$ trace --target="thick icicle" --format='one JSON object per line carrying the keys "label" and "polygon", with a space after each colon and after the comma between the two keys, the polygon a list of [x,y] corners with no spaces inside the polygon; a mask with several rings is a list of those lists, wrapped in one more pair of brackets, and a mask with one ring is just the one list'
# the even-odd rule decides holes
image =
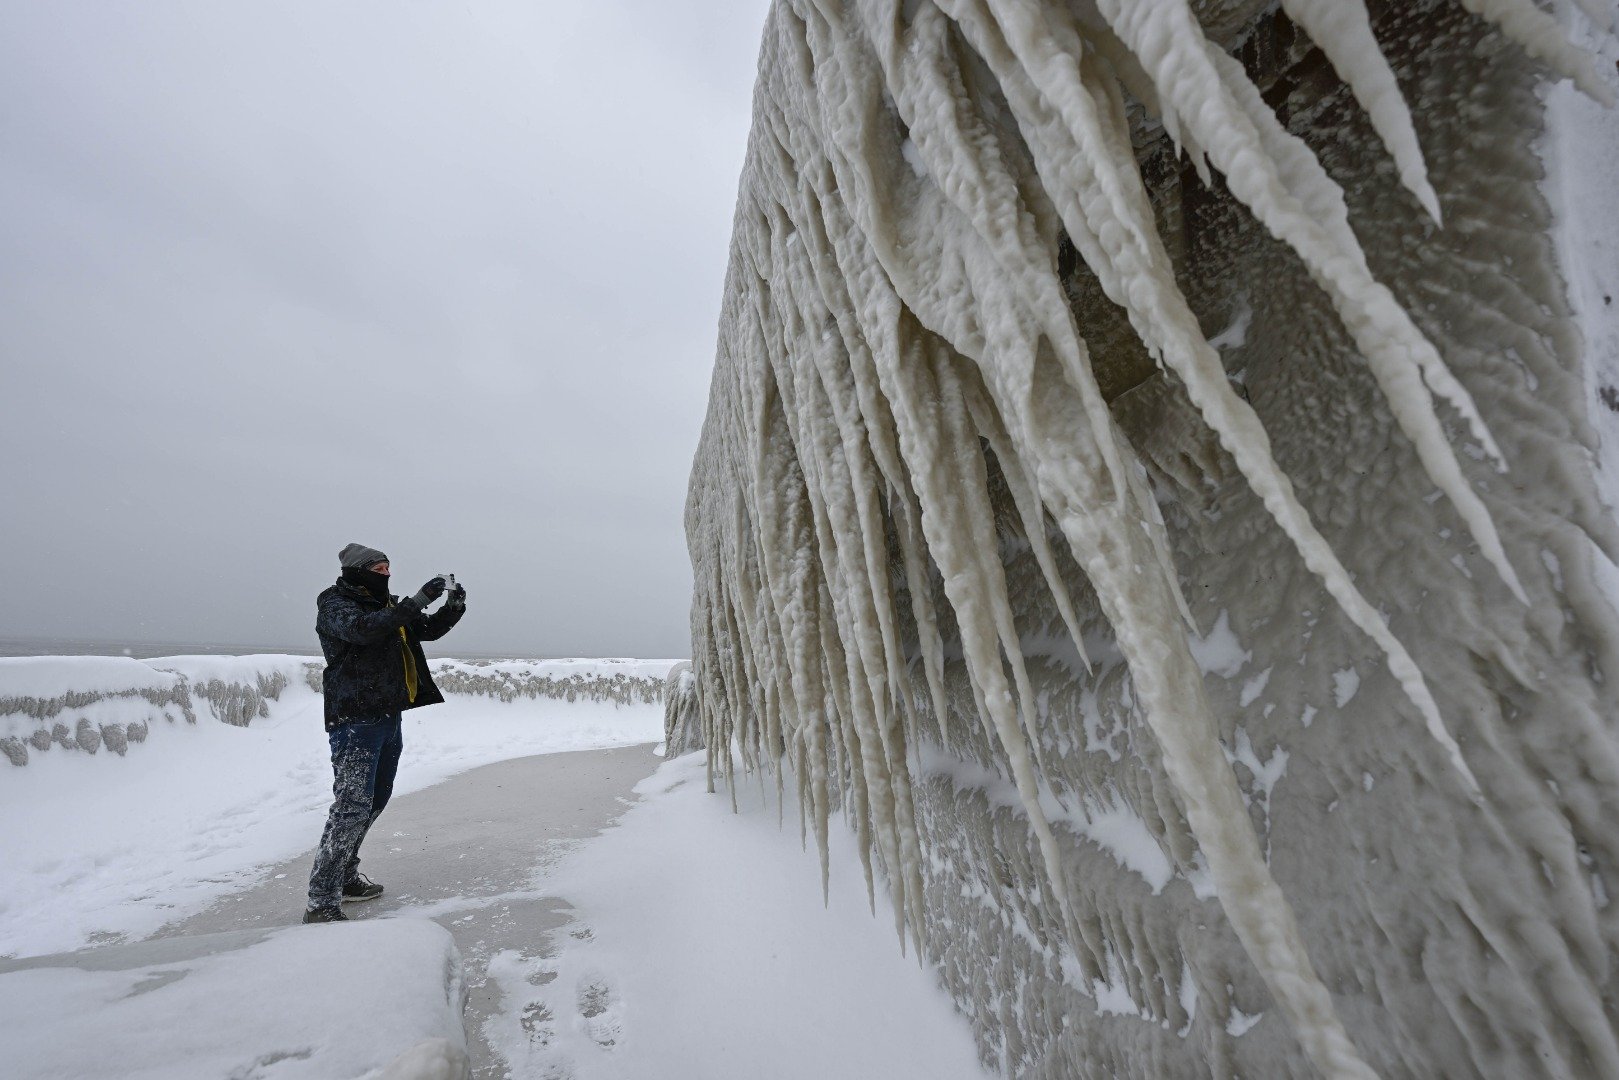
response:
{"label": "thick icicle", "polygon": [[1283,11],[1320,47],[1346,85],[1350,87],[1396,162],[1402,185],[1412,192],[1436,223],[1442,220],[1438,199],[1428,179],[1426,166],[1407,105],[1394,75],[1373,34],[1370,19],[1363,0],[1282,0]]}
{"label": "thick icicle", "polygon": [[1388,398],[1390,407],[1435,483],[1449,497],[1501,578],[1521,601],[1525,596],[1487,511],[1462,474],[1433,409],[1430,387],[1458,410],[1486,452],[1499,461],[1500,453],[1472,402],[1386,287],[1371,278],[1359,248],[1343,249],[1342,239],[1321,226],[1286,184],[1253,117],[1262,112],[1274,134],[1281,129],[1235,61],[1214,49],[1204,38],[1184,0],[1142,0],[1127,6],[1120,0],[1101,0],[1101,9],[1124,40],[1140,54],[1164,98],[1202,138],[1216,166],[1224,173],[1231,191],[1304,260],[1314,279],[1328,291]]}
{"label": "thick icicle", "polygon": [[[1412,658],[1355,586],[1294,495],[1291,484],[1275,464],[1264,429],[1252,411],[1231,389],[1217,353],[1208,345],[1174,282],[1167,256],[1152,238],[1147,200],[1130,158],[1121,160],[1119,105],[1112,104],[1112,146],[1104,117],[1106,92],[1086,89],[1075,56],[1055,54],[1065,37],[1037,19],[1024,0],[1001,0],[1000,7],[1009,42],[1022,49],[1024,69],[1044,74],[1046,100],[1066,103],[1061,112],[1076,151],[1063,156],[1069,167],[1091,174],[1074,178],[1068,230],[1091,265],[1105,265],[1104,288],[1130,312],[1133,324],[1155,353],[1181,377],[1192,397],[1269,510],[1350,617],[1381,646],[1391,668],[1423,716],[1428,731],[1443,748],[1471,790],[1477,785]],[[1042,172],[1053,179],[1063,176],[1063,166],[1052,153]],[[1041,160],[1044,142],[1031,131],[1031,147]],[[1022,19],[1010,19],[1005,9],[1016,4],[1025,8]]]}
{"label": "thick icicle", "polygon": [[1010,440],[993,407],[978,394],[969,396],[968,405],[975,425],[995,453],[1018,511],[1025,534],[1050,590],[1061,617],[1085,669],[1090,672],[1092,668],[1070,594],[1057,569],[1046,534],[1045,510],[1013,449]]}

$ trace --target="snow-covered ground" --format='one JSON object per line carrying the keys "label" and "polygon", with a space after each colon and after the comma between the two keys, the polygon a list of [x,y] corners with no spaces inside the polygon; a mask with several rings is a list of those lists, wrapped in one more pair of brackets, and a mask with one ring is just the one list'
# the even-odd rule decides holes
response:
{"label": "snow-covered ground", "polygon": [[[31,754],[27,767],[0,766],[0,868],[0,956],[38,955],[105,941],[138,939],[255,879],[255,870],[314,846],[329,805],[331,776],[320,698],[299,675],[246,728],[216,722],[200,699],[198,723],[154,722],[144,745],[130,747],[127,756],[60,749]],[[510,704],[490,696],[451,694],[445,704],[407,712],[397,795],[421,789],[477,765],[527,755],[655,742],[662,737],[662,707],[654,704],[520,698]],[[98,677],[111,690],[144,664],[117,658],[63,658],[48,674],[62,677],[48,686],[35,677],[13,695],[60,693],[62,679]],[[176,659],[195,681],[239,676],[243,658]],[[89,709],[129,708],[146,703],[125,698],[96,702]],[[12,692],[0,684],[0,699]]]}
{"label": "snow-covered ground", "polygon": [[725,792],[706,792],[704,752],[668,761],[635,789],[642,798],[614,827],[572,853],[535,884],[540,893],[564,898],[575,907],[575,921],[555,934],[555,956],[502,952],[491,958],[487,975],[501,985],[504,1008],[486,1022],[482,1033],[519,1078],[706,1080],[823,1080],[832,1076],[984,1080],[970,1029],[941,988],[934,968],[901,955],[886,896],[878,894],[873,916],[851,830],[832,829],[830,895],[823,907],[818,857],[799,843],[797,814],[790,780],[785,822],[779,817],[775,791],[751,783],[738,793],[738,813]]}
{"label": "snow-covered ground", "polygon": [[[739,1080],[873,1076],[981,1079],[971,1030],[940,987],[935,969],[901,953],[882,894],[872,913],[852,833],[832,830],[830,902],[821,904],[819,858],[801,846],[790,797],[784,822],[773,790],[743,789],[736,814],[729,794],[705,791],[705,755],[698,752],[666,763],[635,789],[642,798],[602,835],[512,869],[526,884],[513,891],[365,912],[357,925],[250,931],[226,953],[171,958],[163,951],[205,938],[184,937],[136,943],[132,958],[85,971],[52,959],[44,969],[0,974],[0,1043],[27,1051],[38,1075],[106,1075],[118,1042],[81,1033],[127,1031],[138,1075],[225,1075],[225,1064],[258,1062],[292,1076],[380,1075],[374,1070],[413,1044],[432,1068],[399,1061],[385,1076],[439,1076],[460,1050],[437,1039],[444,965],[438,938],[399,954],[387,924],[421,936],[421,916],[452,924],[478,905],[555,897],[573,911],[567,926],[478,961],[476,977],[498,986],[500,1005],[472,1026],[513,1078]],[[0,954],[27,957],[115,939],[134,942],[222,896],[276,876],[268,867],[313,846],[327,805],[330,776],[318,694],[295,677],[246,728],[217,722],[202,688],[210,678],[242,686],[244,669],[266,667],[267,658],[186,659],[180,666],[190,681],[198,722],[157,718],[145,743],[121,756],[60,748],[32,754],[26,767],[0,766],[0,867]],[[649,743],[662,735],[662,705],[489,696],[486,692],[408,714],[398,792],[447,792],[474,778],[434,786],[475,766],[539,754]],[[353,971],[383,976],[413,1012],[409,1022],[346,1035]],[[68,663],[28,691],[43,696],[95,674],[93,665]],[[133,669],[99,674],[103,693],[146,677]],[[140,711],[140,699],[119,698],[89,706]],[[205,1025],[164,1025],[180,1014],[215,1017]],[[183,1057],[202,1071],[163,1071]],[[530,823],[504,820],[490,829],[528,828]]]}
{"label": "snow-covered ground", "polygon": [[450,933],[425,919],[394,919],[350,927],[312,926],[204,935],[103,950],[0,975],[0,1016],[4,1016],[5,1074],[9,1080],[116,1077],[120,1080],[217,1080],[222,1077],[315,1080],[364,1076],[384,1080],[442,1080],[465,1075],[467,1057],[461,1015],[465,993],[459,958]]}

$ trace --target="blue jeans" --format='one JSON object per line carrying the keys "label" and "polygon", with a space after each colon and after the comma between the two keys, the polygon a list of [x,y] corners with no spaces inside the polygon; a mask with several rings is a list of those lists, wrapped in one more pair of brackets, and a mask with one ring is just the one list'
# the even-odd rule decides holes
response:
{"label": "blue jeans", "polygon": [[358,874],[359,850],[365,835],[390,800],[402,748],[401,715],[397,713],[374,718],[350,721],[328,733],[334,777],[333,790],[334,799],[312,869],[308,903],[309,910],[336,908],[340,904],[342,886]]}

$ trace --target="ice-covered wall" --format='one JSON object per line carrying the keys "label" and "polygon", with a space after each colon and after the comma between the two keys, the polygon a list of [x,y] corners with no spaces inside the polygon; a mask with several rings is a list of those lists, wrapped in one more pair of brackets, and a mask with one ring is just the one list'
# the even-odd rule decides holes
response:
{"label": "ice-covered wall", "polygon": [[977,1030],[986,1059],[1019,1076],[1617,1076],[1619,865],[1614,524],[1597,493],[1585,371],[1615,364],[1585,353],[1592,287],[1563,275],[1613,275],[1611,249],[1583,269],[1550,213],[1560,185],[1611,185],[1611,176],[1544,175],[1545,93],[1562,78],[1609,100],[1609,4],[1587,0],[1552,18],[1527,0],[1073,0],[777,0],[767,21],[711,395],[686,513],[695,579],[692,647],[713,772],[768,768],[793,788],[823,846],[830,812],[842,810],[883,882],[902,937],[925,952]]}
{"label": "ice-covered wall", "polygon": [[[324,664],[308,657],[268,654],[239,656],[179,656],[142,660],[106,656],[0,657],[0,753],[13,765],[28,765],[31,756],[57,748],[94,754],[104,748],[123,757],[132,745],[145,743],[156,725],[210,721],[243,727],[270,715],[270,706],[289,688],[319,694]],[[484,696],[510,703],[523,699],[655,704],[662,700],[665,678],[675,660],[604,659],[476,660],[438,659],[429,662],[436,683],[446,695]]]}

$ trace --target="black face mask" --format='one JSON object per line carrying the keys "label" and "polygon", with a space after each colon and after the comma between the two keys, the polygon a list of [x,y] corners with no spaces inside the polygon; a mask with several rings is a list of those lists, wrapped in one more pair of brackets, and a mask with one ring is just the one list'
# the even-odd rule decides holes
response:
{"label": "black face mask", "polygon": [[378,601],[385,603],[389,600],[389,576],[368,569],[351,567],[342,569],[342,579],[363,589]]}

